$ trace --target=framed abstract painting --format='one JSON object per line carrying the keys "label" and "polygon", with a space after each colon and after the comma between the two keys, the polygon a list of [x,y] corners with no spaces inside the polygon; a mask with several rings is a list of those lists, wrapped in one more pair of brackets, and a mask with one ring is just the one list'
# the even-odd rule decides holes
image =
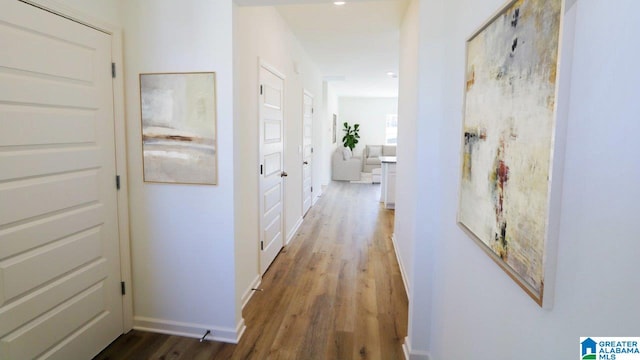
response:
{"label": "framed abstract painting", "polygon": [[143,176],[145,182],[217,185],[216,100],[216,81],[214,72],[204,72],[202,73],[166,73],[140,74],[143,163]]}
{"label": "framed abstract painting", "polygon": [[519,0],[510,2],[467,40],[465,92],[458,222],[465,232],[513,279],[541,306],[550,307],[551,299],[545,299],[545,285],[554,277],[557,234],[554,226],[559,210],[556,193],[561,190],[561,180],[553,178],[561,173],[561,160],[555,159],[565,145],[558,145],[558,128],[558,108],[559,60],[561,37],[563,5],[561,0]]}

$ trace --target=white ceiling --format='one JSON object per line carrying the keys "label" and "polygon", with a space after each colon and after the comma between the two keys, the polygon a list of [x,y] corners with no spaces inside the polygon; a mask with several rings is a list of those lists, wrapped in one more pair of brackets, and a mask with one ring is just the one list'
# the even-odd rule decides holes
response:
{"label": "white ceiling", "polygon": [[408,0],[346,0],[347,4],[340,6],[333,5],[333,0],[236,0],[237,5],[275,5],[306,51],[339,96],[368,97],[396,97],[398,90],[398,80],[388,76],[387,72],[398,73],[399,55],[399,30],[402,17],[407,6]]}

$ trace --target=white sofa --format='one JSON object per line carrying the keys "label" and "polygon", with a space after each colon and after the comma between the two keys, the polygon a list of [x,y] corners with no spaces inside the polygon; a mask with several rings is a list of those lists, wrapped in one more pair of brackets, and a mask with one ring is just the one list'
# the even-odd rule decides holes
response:
{"label": "white sofa", "polygon": [[376,168],[380,168],[381,166],[380,156],[396,156],[396,145],[367,145],[363,151],[362,162],[362,172],[370,172]]}
{"label": "white sofa", "polygon": [[348,148],[338,147],[332,156],[332,179],[342,181],[356,181],[360,180],[361,174],[361,166],[362,162],[360,157],[354,157],[350,149]]}

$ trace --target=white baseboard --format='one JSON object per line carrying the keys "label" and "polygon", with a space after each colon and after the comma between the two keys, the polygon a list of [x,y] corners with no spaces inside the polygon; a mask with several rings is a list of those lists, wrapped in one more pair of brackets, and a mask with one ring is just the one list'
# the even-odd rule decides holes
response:
{"label": "white baseboard", "polygon": [[407,297],[407,299],[410,299],[410,291],[409,284],[406,272],[406,270],[401,257],[399,254],[399,249],[397,244],[396,241],[395,233],[393,233],[391,238],[394,249],[394,250],[401,274]]}
{"label": "white baseboard", "polygon": [[408,337],[405,337],[405,339],[402,348],[403,346],[403,351],[405,359],[406,360],[430,360],[430,355],[426,352],[412,350],[410,342]]}
{"label": "white baseboard", "polygon": [[212,340],[229,343],[238,344],[239,340],[246,328],[243,318],[238,324],[235,329],[231,328],[220,328],[208,325],[192,323],[187,323],[144,317],[134,317],[134,324],[133,329],[138,330],[173,335],[201,339],[208,329],[212,333],[206,337],[206,340]]}
{"label": "white baseboard", "polygon": [[300,217],[292,229],[287,236],[286,245],[288,245],[295,235],[299,229],[303,222],[303,217]]}
{"label": "white baseboard", "polygon": [[252,282],[243,294],[241,299],[242,307],[243,310],[254,294],[256,292],[251,289],[258,288],[260,287],[262,277],[260,275],[256,275],[255,279]]}
{"label": "white baseboard", "polygon": [[236,340],[234,344],[238,344],[240,340],[244,334],[246,329],[246,324],[245,326],[244,318],[241,318],[239,322],[236,326]]}
{"label": "white baseboard", "polygon": [[403,342],[402,347],[404,358],[404,360],[409,360],[410,358],[410,346],[408,345],[408,341],[409,341],[408,337],[405,337],[404,344]]}

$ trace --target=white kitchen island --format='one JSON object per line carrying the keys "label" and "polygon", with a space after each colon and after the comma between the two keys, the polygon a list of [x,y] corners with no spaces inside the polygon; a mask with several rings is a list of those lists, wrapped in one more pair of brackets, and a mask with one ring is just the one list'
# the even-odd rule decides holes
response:
{"label": "white kitchen island", "polygon": [[396,168],[397,158],[394,156],[383,156],[380,157],[382,173],[381,176],[381,196],[380,201],[384,203],[384,207],[388,209],[395,209],[395,195],[396,173]]}

